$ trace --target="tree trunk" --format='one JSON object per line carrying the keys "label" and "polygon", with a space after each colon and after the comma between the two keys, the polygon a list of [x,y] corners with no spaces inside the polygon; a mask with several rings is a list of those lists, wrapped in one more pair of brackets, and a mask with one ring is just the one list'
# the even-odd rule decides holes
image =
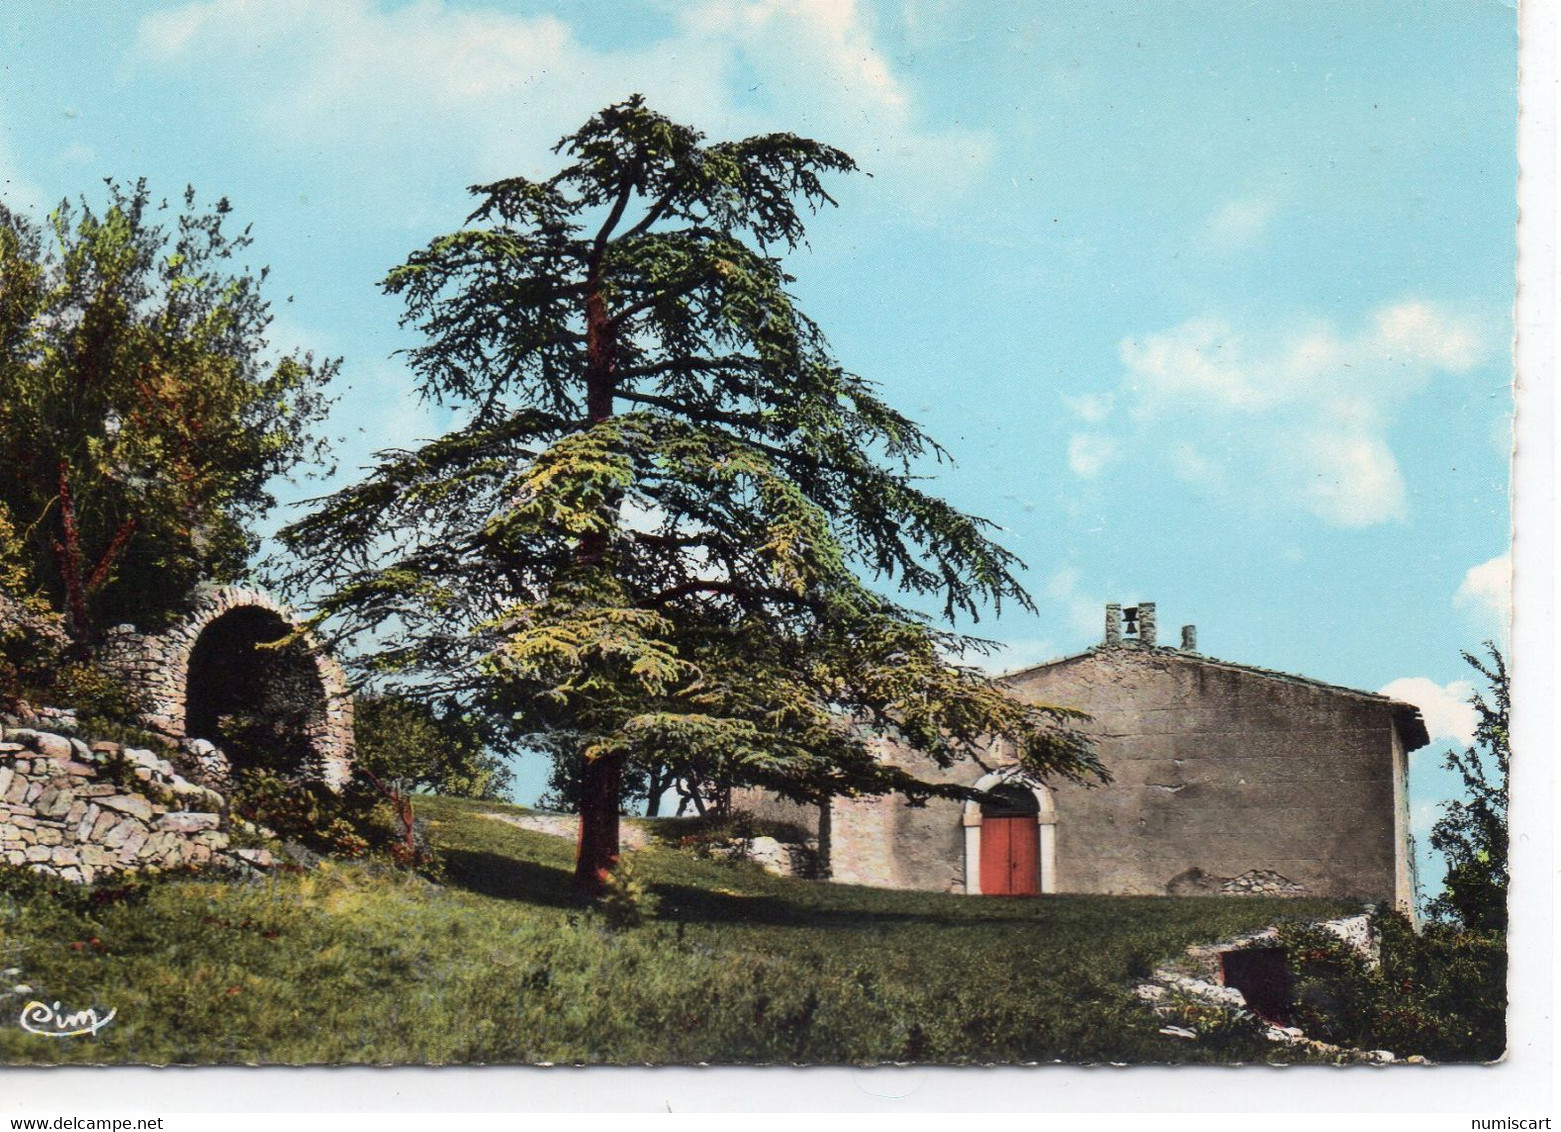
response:
{"label": "tree trunk", "polygon": [[665,786],[660,766],[653,764],[648,771],[648,778],[647,801],[645,816],[651,818],[659,816],[659,810],[661,799]]}
{"label": "tree trunk", "polygon": [[586,760],[582,778],[579,835],[574,883],[576,890],[591,898],[602,894],[606,876],[618,859],[620,830],[619,812],[623,765],[622,755],[603,755]]}
{"label": "tree trunk", "polygon": [[[576,867],[573,882],[576,891],[592,899],[603,892],[605,877],[617,861],[619,849],[619,809],[621,801],[623,762],[622,755],[601,755],[586,760],[583,771]],[[605,302],[594,268],[585,304],[587,331],[586,404],[588,420],[593,426],[611,418],[614,411],[614,393],[612,332]],[[592,533],[582,537],[575,556],[580,565],[601,567],[606,556],[607,540],[602,534]]]}

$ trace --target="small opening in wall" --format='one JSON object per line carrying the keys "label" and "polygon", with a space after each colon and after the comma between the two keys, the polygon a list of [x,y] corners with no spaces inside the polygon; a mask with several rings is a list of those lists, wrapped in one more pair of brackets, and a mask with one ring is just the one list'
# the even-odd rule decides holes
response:
{"label": "small opening in wall", "polygon": [[1290,1025],[1293,982],[1282,948],[1245,948],[1221,953],[1222,982],[1241,991],[1251,1009],[1265,1020],[1282,1025]]}

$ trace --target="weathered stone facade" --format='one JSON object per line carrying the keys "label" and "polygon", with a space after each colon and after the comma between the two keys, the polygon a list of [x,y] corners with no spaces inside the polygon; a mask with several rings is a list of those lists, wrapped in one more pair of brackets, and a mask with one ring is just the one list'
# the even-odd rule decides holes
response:
{"label": "weathered stone facade", "polygon": [[268,867],[275,863],[265,848],[233,848],[226,801],[221,795],[181,777],[167,760],[150,751],[24,728],[0,726],[0,861],[79,883],[90,883],[116,874],[208,867],[245,871]]}
{"label": "weathered stone facade", "polygon": [[[292,632],[298,621],[292,610],[262,592],[235,586],[206,586],[196,591],[190,613],[172,628],[157,634],[144,634],[125,624],[110,631],[103,655],[104,663],[117,670],[131,687],[143,694],[149,706],[143,721],[146,727],[184,746],[193,772],[209,785],[223,786],[228,770],[223,754],[208,741],[215,736],[201,733],[192,707],[193,681],[199,681],[199,650],[217,633],[250,638],[251,649]],[[307,637],[299,647],[318,702],[307,723],[312,754],[306,774],[338,787],[351,775],[353,721],[352,703],[345,674],[336,660]]]}
{"label": "weathered stone facade", "polygon": [[[1153,608],[1140,605],[1125,632],[1121,607],[1108,609],[1107,642],[1084,653],[1011,675],[1006,682],[1021,699],[1082,709],[1092,720],[1082,726],[1113,779],[1105,786],[1023,783],[999,742],[984,767],[971,762],[943,770],[911,751],[885,744],[881,756],[924,778],[990,789],[1011,780],[1034,793],[1034,876],[1027,891],[1151,895],[1217,893],[1358,897],[1407,907],[1413,902],[1414,882],[1408,834],[1407,754],[1429,740],[1416,708],[1378,695],[1224,661],[1155,643]],[[749,792],[738,804],[819,831],[832,879],[852,883],[979,894],[982,890],[982,806],[937,799],[915,808],[898,799],[835,799],[824,814]]]}

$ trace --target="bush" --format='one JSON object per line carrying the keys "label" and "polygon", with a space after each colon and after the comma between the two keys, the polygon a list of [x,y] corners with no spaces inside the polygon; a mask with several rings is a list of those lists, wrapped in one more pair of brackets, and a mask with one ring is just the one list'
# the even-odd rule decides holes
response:
{"label": "bush", "polygon": [[1500,1057],[1505,1049],[1506,967],[1504,935],[1433,923],[1418,935],[1404,915],[1394,912],[1375,915],[1372,926],[1379,939],[1381,962],[1375,967],[1335,936],[1315,926],[1282,926],[1281,937],[1294,978],[1293,1021],[1311,1037],[1355,1049],[1388,1049],[1401,1056],[1420,1055],[1436,1061],[1491,1061]]}
{"label": "bush", "polygon": [[654,916],[659,904],[659,898],[654,895],[647,881],[637,875],[635,859],[631,852],[621,855],[604,880],[603,892],[595,904],[611,930],[622,930],[638,926]]}
{"label": "bush", "polygon": [[237,772],[229,806],[234,815],[271,831],[282,840],[295,842],[311,852],[327,856],[352,859],[381,855],[402,866],[428,866],[433,860],[410,817],[410,802],[398,795],[383,792],[358,777],[337,793],[321,782],[289,780],[269,770],[252,769]]}

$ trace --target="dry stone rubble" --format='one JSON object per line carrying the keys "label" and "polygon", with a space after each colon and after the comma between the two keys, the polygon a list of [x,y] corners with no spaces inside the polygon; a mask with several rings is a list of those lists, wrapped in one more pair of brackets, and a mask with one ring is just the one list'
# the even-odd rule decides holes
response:
{"label": "dry stone rubble", "polygon": [[234,846],[234,824],[222,794],[184,778],[168,760],[154,751],[0,723],[0,861],[77,883],[89,883],[119,874],[208,867],[247,871],[270,868],[275,862],[267,849]]}

